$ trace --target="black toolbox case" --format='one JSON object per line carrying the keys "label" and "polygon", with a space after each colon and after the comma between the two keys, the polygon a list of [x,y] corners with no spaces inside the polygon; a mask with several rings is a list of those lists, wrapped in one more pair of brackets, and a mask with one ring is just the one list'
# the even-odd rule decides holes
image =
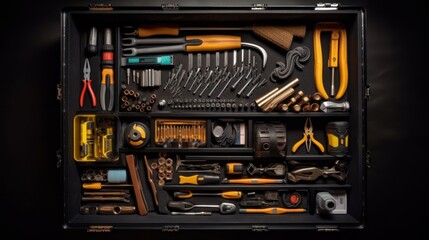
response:
{"label": "black toolbox case", "polygon": [[[110,231],[114,229],[159,229],[165,231],[177,231],[181,229],[246,229],[254,231],[265,231],[273,229],[312,229],[322,231],[363,228],[365,221],[365,172],[368,155],[366,147],[366,97],[368,93],[365,68],[365,13],[363,8],[323,4],[312,6],[270,6],[262,4],[230,7],[187,7],[171,4],[154,7],[114,7],[102,3],[83,8],[65,8],[62,13],[62,80],[58,87],[58,97],[61,101],[62,115],[62,151],[58,153],[64,164],[64,229],[86,229],[90,231]],[[241,41],[261,46],[267,53],[267,63],[264,69],[260,50],[244,48],[244,65],[254,66],[251,78],[261,77],[256,84],[244,79],[234,91],[228,85],[221,98],[205,96],[218,83],[206,75],[219,64],[223,67],[225,51],[219,51],[219,62],[214,51],[210,53],[210,68],[206,73],[207,55],[205,51],[192,53],[194,71],[197,67],[198,56],[201,52],[201,78],[192,78],[188,85],[195,79],[196,83],[192,90],[172,88],[167,85],[173,81],[171,75],[176,74],[176,82],[182,88],[189,73],[187,52],[171,52],[156,54],[173,57],[171,66],[123,66],[121,62],[125,47],[121,45],[130,26],[135,29],[143,24],[173,24],[180,26],[235,27],[252,26],[256,24],[275,25],[306,26],[304,38],[294,37],[288,52],[248,30],[180,30],[177,36],[160,36],[164,38],[216,34],[241,36]],[[294,79],[299,78],[293,95],[302,90],[306,95],[315,94],[313,37],[317,23],[339,22],[347,34],[347,53],[348,85],[344,96],[338,99],[331,96],[321,101],[311,100],[320,107],[325,100],[343,104],[349,102],[348,110],[331,108],[328,112],[321,111],[297,112],[280,110],[281,104],[290,101],[290,96],[282,101],[271,112],[266,112],[254,101],[276,88],[281,88]],[[270,80],[270,75],[279,62],[285,62],[286,53],[303,46],[308,47],[311,54],[301,70],[293,63],[291,75],[285,79]],[[113,52],[113,64],[103,65],[113,69],[113,110],[103,110],[100,104],[103,52]],[[342,139],[348,143],[345,154],[338,154],[329,149],[327,127],[333,124],[348,122],[348,131]],[[117,180],[108,180],[115,171],[126,175],[120,182],[131,186],[109,189],[127,198],[119,201],[82,200],[96,192],[102,192]],[[173,210],[169,204],[185,201],[193,204],[218,205],[224,202],[234,206],[231,213],[221,214],[219,209],[206,207],[189,209],[181,213],[211,213],[207,216],[191,215],[172,215]],[[89,60],[91,68],[90,78],[97,101],[95,108],[91,106],[89,94],[85,95],[83,107],[79,106],[85,58]],[[331,29],[321,33],[324,88],[329,92],[331,72],[328,65]],[[307,152],[304,142],[294,154],[291,149],[301,139],[307,119],[311,119],[315,138],[326,148],[322,153],[314,141]],[[178,191],[198,193],[219,193],[225,191],[238,191],[242,199],[233,199],[220,196],[193,196],[189,198],[178,198],[173,195]],[[275,179],[278,183],[256,184],[225,183],[226,179],[237,180],[250,178]],[[293,175],[301,169],[310,169],[311,173],[326,172],[311,180],[293,181]],[[97,27],[97,53],[88,54],[88,40],[91,27]],[[178,169],[195,171],[203,166],[185,168],[186,160],[195,165],[207,164],[218,172],[176,172]],[[132,70],[141,74],[139,80],[152,74],[151,86],[140,86]],[[103,48],[106,27],[111,29],[113,49]],[[251,96],[237,96],[237,92],[249,82],[244,94],[264,79],[267,83],[256,86]],[[92,136],[92,157],[81,157],[81,152]],[[100,190],[84,189],[83,185],[96,181],[106,184]],[[204,181],[200,175],[215,176],[216,183],[191,184],[195,181]],[[233,50],[228,50],[227,72],[233,73]],[[232,141],[220,141],[219,136],[228,131],[234,132]],[[126,158],[133,159],[137,167],[134,177]],[[142,195],[147,212],[142,212],[136,197]],[[242,66],[242,52],[237,49],[237,67]],[[244,213],[245,209],[264,209],[264,213]],[[335,84],[337,92],[341,73],[337,67]],[[160,72],[160,76],[152,73],[144,73],[148,68]],[[228,81],[220,81],[217,94]],[[151,168],[153,187],[147,178]],[[263,171],[277,163],[278,169]],[[293,208],[300,211],[280,214]],[[141,185],[141,192],[136,187],[136,179]],[[199,82],[203,82],[199,91],[195,91]],[[239,170],[242,175],[228,174]],[[244,73],[238,73],[232,84]],[[198,95],[207,84],[207,91]],[[196,175],[200,178],[185,178]],[[259,206],[244,206],[245,203]],[[127,67],[131,72],[127,78]],[[128,214],[125,207],[132,210]]]}

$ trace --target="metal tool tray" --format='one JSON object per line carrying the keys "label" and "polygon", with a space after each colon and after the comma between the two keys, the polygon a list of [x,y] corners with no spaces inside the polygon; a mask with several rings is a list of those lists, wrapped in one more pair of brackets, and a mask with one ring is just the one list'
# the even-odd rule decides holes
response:
{"label": "metal tool tray", "polygon": [[[62,79],[58,87],[58,96],[61,101],[61,136],[62,148],[60,154],[64,175],[64,229],[87,229],[91,231],[108,231],[116,229],[157,229],[165,231],[175,231],[189,229],[237,229],[257,231],[280,229],[310,229],[322,231],[363,228],[365,224],[365,190],[367,151],[366,146],[366,97],[367,91],[365,61],[365,12],[362,8],[324,4],[317,6],[288,6],[257,4],[248,6],[220,7],[193,7],[172,4],[168,5],[145,7],[131,7],[104,5],[93,5],[89,7],[64,9],[61,16],[62,23],[61,58]],[[126,80],[126,71],[120,64],[122,49],[122,26],[137,26],[142,23],[172,23],[181,25],[204,24],[212,26],[247,26],[257,23],[283,23],[306,24],[306,38],[293,42],[291,49],[304,45],[309,47],[312,55],[302,71],[295,70],[291,77],[279,83],[268,82],[265,86],[257,89],[250,98],[237,97],[236,92],[226,91],[222,98],[249,104],[240,109],[224,110],[194,108],[174,109],[169,105],[162,108],[156,103],[150,112],[128,112],[120,108],[121,84]],[[223,173],[226,162],[239,162],[246,164],[251,162],[264,163],[283,161],[289,165],[290,161],[312,162],[317,161],[322,164],[336,160],[332,155],[318,153],[313,146],[309,154],[305,153],[303,145],[296,155],[291,153],[292,145],[301,138],[306,117],[311,117],[317,138],[326,146],[324,127],[329,121],[348,121],[350,125],[349,153],[346,157],[348,171],[347,180],[343,183],[322,179],[312,182],[257,185],[228,184],[210,185],[187,185],[185,189],[206,191],[233,190],[263,192],[267,190],[287,191],[296,190],[305,192],[307,213],[274,215],[268,214],[236,214],[224,215],[214,213],[210,216],[171,216],[165,206],[158,209],[155,205],[143,161],[144,154],[151,161],[156,161],[161,151],[174,159],[178,156],[183,159],[198,159],[204,156],[208,162],[220,162]],[[206,135],[207,145],[196,148],[179,148],[158,146],[152,137],[144,148],[132,149],[124,145],[122,137],[119,133],[117,145],[119,153],[119,160],[110,162],[76,162],[73,156],[73,118],[80,114],[109,115],[119,119],[118,126],[135,121],[140,121],[149,125],[151,137],[155,134],[154,125],[156,119],[205,119],[207,129],[220,119],[244,122],[247,130],[246,140],[243,145],[224,148],[214,144],[208,130]],[[293,78],[300,78],[297,88],[307,93],[315,92],[313,60],[313,32],[315,23],[325,21],[342,22],[347,30],[349,80],[346,95],[341,99],[350,102],[350,111],[329,113],[319,112],[263,112],[250,105],[257,98],[277,86],[282,86]],[[125,156],[132,153],[139,163],[139,172],[149,213],[143,216],[137,214],[123,215],[84,215],[80,213],[82,195],[80,174],[84,168],[126,168]],[[96,25],[99,29],[98,48],[102,45],[102,28],[107,27],[113,28],[115,99],[113,112],[102,111],[99,104],[94,108],[89,107],[89,99],[84,108],[79,107],[79,94],[81,89],[82,71],[88,36],[88,29]],[[278,122],[286,125],[287,135],[286,157],[260,160],[254,158],[255,145],[253,128],[260,122]],[[347,195],[347,213],[325,216],[316,213],[315,195],[322,191],[344,191]],[[286,55],[285,51],[253,35],[251,31],[220,31],[219,34],[239,34],[244,41],[255,43],[265,48],[268,53],[268,63],[261,76],[268,79],[277,61],[284,61]],[[184,190],[176,178],[170,183],[158,188],[160,205],[172,200],[171,191]],[[162,83],[160,87],[142,91],[145,95],[155,93],[158,99],[174,100],[169,92],[162,90],[171,68],[162,69]],[[101,71],[99,54],[91,58],[93,87],[98,99]],[[174,53],[174,64],[187,63],[187,53]],[[324,66],[325,89],[329,89],[329,72]],[[178,99],[201,99],[196,95],[184,95]],[[254,50],[259,68],[262,64],[260,55]],[[211,198],[211,203],[221,202],[222,198]],[[324,55],[328,53],[327,42],[323,48]],[[194,34],[210,34],[210,31],[201,31]],[[180,32],[181,36],[195,32]],[[215,62],[213,53],[211,57],[211,63]],[[196,198],[196,203],[202,199]]]}

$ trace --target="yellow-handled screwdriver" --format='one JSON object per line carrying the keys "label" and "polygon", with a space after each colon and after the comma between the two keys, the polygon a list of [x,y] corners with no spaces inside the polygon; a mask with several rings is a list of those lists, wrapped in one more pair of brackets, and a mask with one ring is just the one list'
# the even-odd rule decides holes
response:
{"label": "yellow-handled screwdriver", "polygon": [[105,187],[108,188],[118,188],[127,187],[131,187],[134,185],[130,184],[103,184],[100,182],[96,182],[94,183],[84,183],[82,186],[83,189],[86,189],[99,190]]}
{"label": "yellow-handled screwdriver", "polygon": [[190,198],[193,196],[221,196],[222,198],[229,199],[241,199],[242,197],[242,192],[240,191],[227,191],[216,193],[194,193],[190,191],[178,191],[173,193],[174,197],[182,199]]}

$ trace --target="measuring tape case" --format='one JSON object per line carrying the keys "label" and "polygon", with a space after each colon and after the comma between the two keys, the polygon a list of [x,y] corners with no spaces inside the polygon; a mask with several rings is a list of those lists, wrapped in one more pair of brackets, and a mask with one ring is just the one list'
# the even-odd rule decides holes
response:
{"label": "measuring tape case", "polygon": [[[300,7],[263,4],[203,7],[168,4],[136,7],[95,4],[87,7],[66,8],[62,12],[61,66],[62,78],[57,90],[62,110],[62,150],[60,154],[64,176],[64,228],[99,232],[120,229],[156,229],[166,231],[178,231],[196,229],[230,229],[260,231],[298,229],[329,231],[365,228],[365,186],[367,154],[366,110],[367,92],[365,61],[365,9],[334,4]],[[84,81],[91,84],[95,99],[94,105],[88,84],[84,93]]]}

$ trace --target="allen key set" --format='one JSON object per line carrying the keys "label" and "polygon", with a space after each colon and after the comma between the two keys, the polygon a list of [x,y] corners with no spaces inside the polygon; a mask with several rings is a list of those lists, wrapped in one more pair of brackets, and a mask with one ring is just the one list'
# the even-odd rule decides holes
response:
{"label": "allen key set", "polygon": [[257,5],[239,8],[231,7],[204,8],[204,15],[196,6],[188,11],[185,5],[169,11],[155,8],[119,8],[96,4],[87,10],[69,8],[64,11],[62,62],[62,94],[62,149],[59,154],[65,175],[64,227],[92,231],[113,231],[117,229],[161,229],[165,231],[178,231],[182,229],[232,229],[229,223],[234,222],[233,229],[250,229],[254,231],[267,231],[273,229],[325,229],[360,228],[364,225],[364,191],[366,144],[365,90],[364,62],[363,15],[360,9],[322,11],[311,8],[294,8]]}

